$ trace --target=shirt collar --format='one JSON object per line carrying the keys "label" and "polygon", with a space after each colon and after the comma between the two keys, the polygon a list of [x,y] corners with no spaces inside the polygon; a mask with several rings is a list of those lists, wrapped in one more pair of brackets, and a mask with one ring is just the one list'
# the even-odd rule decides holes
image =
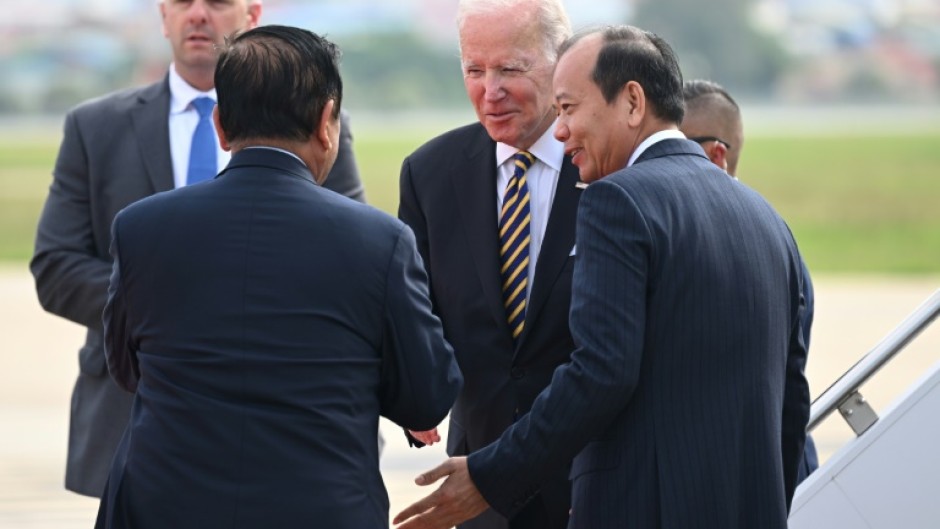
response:
{"label": "shirt collar", "polygon": [[244,150],[255,149],[259,149],[270,150],[283,153],[290,156],[294,158],[301,163],[306,167],[306,163],[296,154],[287,150],[276,147],[260,145],[250,146],[244,148]]}
{"label": "shirt collar", "polygon": [[[564,145],[553,137],[554,128],[554,122],[542,135],[527,151],[555,171],[560,173],[564,157]],[[497,142],[496,147],[496,162],[498,168],[521,149],[501,142]]]}
{"label": "shirt collar", "polygon": [[170,104],[170,114],[176,114],[181,113],[189,109],[192,101],[198,97],[208,97],[217,102],[216,90],[214,88],[207,92],[203,92],[193,87],[182,78],[177,72],[175,68],[175,64],[171,64],[169,71],[169,85],[171,97]]}
{"label": "shirt collar", "polygon": [[667,129],[655,133],[648,137],[638,146],[631,156],[627,164],[627,167],[632,166],[642,153],[654,144],[666,139],[684,139],[686,138],[682,132],[676,129]]}

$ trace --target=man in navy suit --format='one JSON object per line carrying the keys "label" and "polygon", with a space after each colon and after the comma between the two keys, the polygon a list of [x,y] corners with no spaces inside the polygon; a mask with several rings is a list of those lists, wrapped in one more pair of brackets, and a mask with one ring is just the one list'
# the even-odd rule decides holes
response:
{"label": "man in navy suit", "polygon": [[[737,167],[744,144],[743,123],[739,106],[730,94],[720,84],[710,81],[697,79],[684,82],[683,95],[686,108],[680,130],[691,140],[700,144],[711,161],[726,171],[731,176],[737,179]],[[800,260],[803,273],[803,294],[806,306],[802,319],[803,340],[808,352],[814,313],[814,291],[809,272],[804,261]],[[818,468],[818,455],[811,435],[807,434],[797,481],[798,485]]]}
{"label": "man in navy suit", "polygon": [[570,363],[559,368],[530,411],[495,443],[464,458],[454,458],[417,479],[423,485],[449,475],[439,490],[400,513],[396,522],[418,515],[402,528],[445,527],[488,506],[508,515],[524,506],[546,476],[573,457],[571,529],[668,528],[785,528],[809,415],[809,394],[803,371],[806,355],[800,326],[802,278],[799,253],[786,225],[765,200],[710,162],[699,145],[684,138],[677,126],[683,115],[681,72],[671,47],[655,35],[627,26],[592,31],[573,38],[562,49],[553,84],[559,117],[555,132],[590,186],[582,195],[577,222],[578,257],[574,275],[570,327],[577,346]]}
{"label": "man in navy suit", "polygon": [[[216,45],[221,45],[225,36],[255,27],[261,20],[262,0],[159,0],[162,28],[174,56],[166,76],[154,83],[113,93],[80,104],[65,117],[64,133],[53,172],[53,178],[37,229],[34,255],[30,264],[39,301],[45,310],[87,328],[85,340],[78,353],[78,374],[72,393],[65,484],[66,489],[97,498],[102,494],[113,455],[130,415],[132,396],[118,388],[108,376],[102,344],[101,314],[106,301],[111,262],[108,253],[111,223],[119,210],[146,196],[189,184],[189,163],[192,153],[216,158],[201,177],[214,177],[228,162],[229,154],[220,148],[208,121],[208,149],[193,148],[193,137],[201,118],[193,102],[199,98],[216,99],[213,76],[217,59]],[[343,111],[339,153],[324,187],[360,201],[366,199],[354,156],[348,118]]]}
{"label": "man in navy suit", "polygon": [[119,386],[135,394],[130,422],[116,453],[98,515],[98,528],[238,528],[315,526],[356,529],[388,527],[388,498],[379,471],[376,438],[380,414],[409,429],[429,429],[444,418],[463,380],[429,300],[425,275],[411,230],[395,218],[320,187],[335,161],[340,140],[341,83],[335,45],[305,30],[268,25],[240,35],[222,52],[214,75],[219,101],[213,115],[221,146],[234,153],[228,166],[216,179],[143,199],[118,213],[112,228],[113,271],[104,315],[105,347],[109,371]]}
{"label": "man in navy suit", "polygon": [[[578,171],[551,132],[556,116],[552,105],[551,76],[559,46],[570,34],[570,24],[560,0],[460,0],[457,14],[464,84],[479,121],[442,134],[416,150],[402,164],[399,217],[413,228],[429,276],[435,311],[442,319],[447,340],[452,344],[466,382],[451,413],[446,450],[450,456],[466,455],[496,440],[515,420],[527,413],[538,394],[549,384],[554,369],[567,361],[575,346],[567,325],[575,254],[575,215],[580,194]],[[462,525],[461,529],[565,529],[571,496],[566,468],[559,468],[533,501],[509,519],[490,510]],[[533,160],[525,173],[529,199],[506,200],[520,151]],[[526,264],[513,274],[500,259],[515,252],[502,252],[501,233],[518,233],[515,248],[527,252]],[[528,205],[527,234],[506,229],[503,205],[522,202]],[[422,441],[436,441],[436,432],[413,432]],[[515,277],[512,289],[504,288],[504,278]],[[504,293],[515,291],[515,299],[507,305]]]}

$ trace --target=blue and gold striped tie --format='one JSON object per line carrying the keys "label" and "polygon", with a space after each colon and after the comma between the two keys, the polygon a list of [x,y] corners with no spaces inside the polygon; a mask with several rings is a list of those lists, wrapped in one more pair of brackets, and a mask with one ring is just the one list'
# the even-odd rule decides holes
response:
{"label": "blue and gold striped tie", "polygon": [[500,219],[500,255],[502,287],[504,304],[506,308],[507,320],[515,343],[523,331],[526,312],[526,296],[528,285],[529,248],[530,240],[530,199],[526,176],[527,171],[535,161],[535,156],[525,151],[521,151],[513,156],[515,165],[514,172],[506,187]]}

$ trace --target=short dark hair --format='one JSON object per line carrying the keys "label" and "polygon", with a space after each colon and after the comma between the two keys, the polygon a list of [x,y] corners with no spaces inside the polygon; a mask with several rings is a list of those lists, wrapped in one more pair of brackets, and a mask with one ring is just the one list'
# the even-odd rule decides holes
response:
{"label": "short dark hair", "polygon": [[589,29],[570,38],[560,48],[559,57],[569,50],[577,41],[590,34],[601,33],[603,41],[591,79],[600,89],[607,103],[612,103],[627,82],[634,81],[642,86],[656,117],[680,124],[684,115],[683,80],[677,57],[669,44],[655,34],[632,26],[622,25]]}
{"label": "short dark hair", "polygon": [[338,117],[342,98],[342,81],[338,70],[339,51],[335,44],[312,32],[298,28],[268,24],[227,39],[217,64],[214,77],[218,101],[221,126],[229,142],[256,139],[275,139],[295,141],[304,141],[312,135],[328,100],[334,100],[333,117]]}
{"label": "short dark hair", "polygon": [[739,106],[729,93],[719,84],[713,81],[698,79],[685,81],[683,88],[683,93],[684,99],[687,105],[696,100],[704,96],[713,96],[722,99],[735,110],[739,112]]}

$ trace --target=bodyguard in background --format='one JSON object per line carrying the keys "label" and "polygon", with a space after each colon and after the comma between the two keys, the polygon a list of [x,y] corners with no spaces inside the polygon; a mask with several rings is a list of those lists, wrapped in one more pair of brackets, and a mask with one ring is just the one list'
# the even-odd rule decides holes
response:
{"label": "bodyguard in background", "polygon": [[[151,85],[111,94],[79,105],[65,118],[64,135],[53,174],[53,181],[39,223],[31,269],[34,276],[39,300],[45,310],[88,328],[85,343],[79,352],[79,373],[72,396],[65,486],[70,490],[97,498],[102,492],[113,453],[129,416],[131,397],[113,384],[106,371],[101,334],[101,315],[106,299],[111,265],[108,249],[111,222],[117,212],[130,203],[150,195],[214,177],[230,156],[217,145],[210,116],[215,97],[213,75],[217,57],[216,46],[222,43],[223,36],[258,25],[262,11],[262,0],[166,0],[159,2],[163,31],[172,48],[173,62],[165,79]],[[365,198],[351,148],[351,136],[344,121],[337,160],[326,187],[363,202]]]}
{"label": "bodyguard in background", "polygon": [[215,78],[219,101],[214,117],[222,147],[233,152],[230,163],[215,180],[142,199],[119,213],[113,223],[111,251],[114,263],[104,316],[105,349],[110,373],[120,387],[135,394],[131,420],[116,453],[98,517],[97,528],[199,528],[320,527],[357,529],[388,527],[388,499],[379,470],[376,438],[380,414],[409,429],[429,429],[445,417],[459,390],[462,377],[428,297],[427,280],[410,229],[395,218],[320,187],[335,160],[339,144],[342,89],[334,44],[306,30],[266,25],[239,35],[221,54]]}

